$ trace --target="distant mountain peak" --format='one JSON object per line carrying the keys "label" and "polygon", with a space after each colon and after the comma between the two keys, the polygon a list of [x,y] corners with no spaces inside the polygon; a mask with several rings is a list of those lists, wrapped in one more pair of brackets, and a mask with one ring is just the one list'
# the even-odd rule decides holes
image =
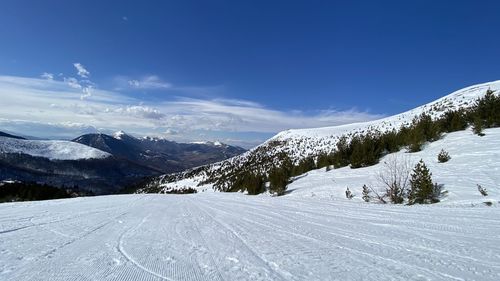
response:
{"label": "distant mountain peak", "polygon": [[229,146],[220,142],[205,142],[194,145],[190,143],[179,143],[159,137],[145,137],[137,138],[129,135],[122,131],[118,131],[112,135],[98,134],[88,134],[75,138],[73,141],[105,151],[115,156],[129,160],[144,166],[149,167],[157,171],[162,171],[168,173],[181,171],[190,168],[220,161],[240,154],[245,152],[243,148]]}
{"label": "distant mountain peak", "polygon": [[128,136],[127,135],[124,131],[121,130],[116,132],[113,135],[113,136],[116,140],[117,139],[121,140],[124,136]]}

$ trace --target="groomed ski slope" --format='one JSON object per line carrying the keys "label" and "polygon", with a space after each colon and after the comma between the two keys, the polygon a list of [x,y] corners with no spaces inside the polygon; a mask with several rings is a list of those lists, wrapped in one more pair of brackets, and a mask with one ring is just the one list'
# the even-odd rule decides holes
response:
{"label": "groomed ski slope", "polygon": [[404,206],[369,204],[353,201],[312,198],[253,196],[206,192],[192,195],[123,195],[21,203],[0,204],[0,280],[257,280],[500,280],[500,211],[499,207],[434,205],[430,206]]}

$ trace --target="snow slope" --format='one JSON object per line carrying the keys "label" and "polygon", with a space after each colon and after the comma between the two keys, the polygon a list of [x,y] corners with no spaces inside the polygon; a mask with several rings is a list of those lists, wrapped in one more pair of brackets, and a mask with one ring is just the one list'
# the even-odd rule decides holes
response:
{"label": "snow slope", "polygon": [[67,141],[60,141],[50,140],[46,141],[38,140],[23,140],[4,137],[0,137],[0,153],[21,153],[41,157],[48,158],[52,160],[72,160],[102,158],[110,157],[112,155],[105,152],[88,146],[73,142]]}
{"label": "snow slope", "polygon": [[500,208],[493,206],[462,207],[442,205],[409,206],[367,204],[354,201],[286,196],[277,198],[206,192],[193,195],[126,195],[33,202],[0,204],[0,280],[283,280],[500,280]]}
{"label": "snow slope", "polygon": [[[422,151],[414,153],[407,153],[403,150],[397,153],[391,154],[382,158],[379,164],[364,168],[352,169],[348,167],[326,171],[326,168],[311,171],[299,178],[288,186],[289,196],[294,197],[307,197],[316,196],[326,198],[332,198],[345,199],[345,191],[348,186],[355,195],[353,201],[362,201],[361,192],[364,184],[382,192],[385,188],[378,175],[385,170],[386,163],[396,159],[401,163],[407,160],[412,168],[421,158],[425,163],[432,173],[434,183],[442,184],[447,193],[441,199],[441,204],[464,205],[475,205],[490,202],[497,205],[500,200],[500,150],[500,128],[493,128],[484,130],[486,135],[482,137],[477,136],[470,130],[449,133],[440,140],[426,144]],[[438,163],[437,156],[441,149],[445,149],[452,158],[446,163]],[[488,190],[488,196],[483,196],[478,192],[477,183]]]}

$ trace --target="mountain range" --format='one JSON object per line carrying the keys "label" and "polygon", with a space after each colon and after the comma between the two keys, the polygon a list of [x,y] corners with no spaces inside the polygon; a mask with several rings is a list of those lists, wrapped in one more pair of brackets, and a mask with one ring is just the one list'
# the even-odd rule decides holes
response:
{"label": "mountain range", "polygon": [[136,138],[120,131],[116,133],[112,136],[103,134],[87,134],[71,140],[109,153],[116,157],[126,159],[146,167],[165,173],[179,172],[189,168],[223,160],[247,151],[239,147],[231,146],[217,142],[189,143],[179,143],[163,139],[150,137]]}
{"label": "mountain range", "polygon": [[157,138],[138,138],[119,132],[112,136],[103,134],[89,134],[78,137],[71,141],[57,140],[30,140],[10,134],[0,132],[0,179],[34,182],[69,188],[78,188],[98,194],[106,194],[113,193],[141,181],[145,178],[152,176],[179,171],[232,157],[245,151],[244,149],[220,143],[178,143]]}

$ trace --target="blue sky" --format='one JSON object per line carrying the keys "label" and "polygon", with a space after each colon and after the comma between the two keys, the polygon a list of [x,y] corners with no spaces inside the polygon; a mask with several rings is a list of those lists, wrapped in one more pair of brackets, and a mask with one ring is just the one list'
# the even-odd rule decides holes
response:
{"label": "blue sky", "polygon": [[15,91],[17,100],[26,95],[26,102],[17,106],[32,107],[29,112],[0,110],[0,125],[12,131],[25,130],[30,134],[48,137],[67,137],[82,132],[124,130],[138,135],[145,134],[161,135],[180,141],[216,139],[249,147],[284,129],[332,125],[368,120],[405,111],[466,86],[499,79],[500,75],[500,3],[495,1],[64,1],[6,0],[0,6],[0,93],[6,101]]}

